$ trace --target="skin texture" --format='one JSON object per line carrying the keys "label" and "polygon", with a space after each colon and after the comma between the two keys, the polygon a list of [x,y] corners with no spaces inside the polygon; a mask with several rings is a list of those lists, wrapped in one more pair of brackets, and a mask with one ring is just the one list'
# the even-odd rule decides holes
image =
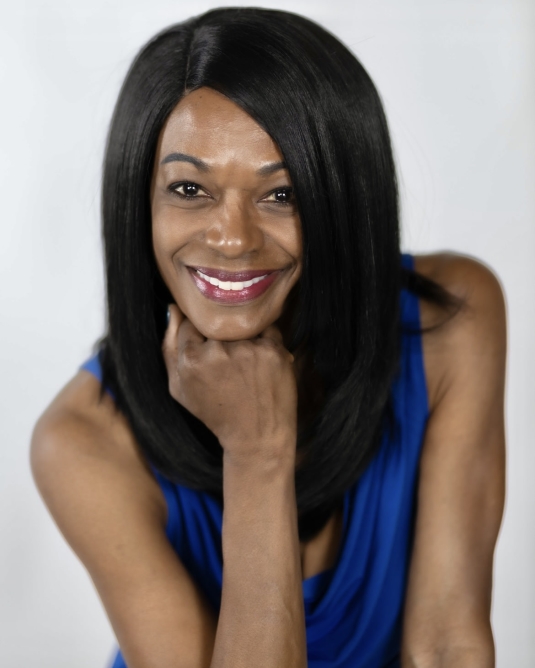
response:
{"label": "skin texture", "polygon": [[[158,267],[180,310],[202,335],[211,340],[233,341],[253,339],[280,317],[288,294],[299,278],[302,267],[302,244],[299,217],[291,197],[283,197],[291,186],[287,170],[279,169],[262,177],[258,171],[283,162],[283,156],[271,138],[243,110],[215,91],[204,88],[190,93],[172,112],[163,129],[158,146],[152,189],[153,246]],[[237,306],[221,305],[202,297],[185,267],[192,265],[236,272],[245,269],[281,270],[280,276],[266,293],[254,301]],[[178,151],[203,161],[208,169],[202,170],[189,162],[164,160]],[[171,186],[184,181],[191,181],[199,186],[197,195],[187,200],[179,197],[185,188]],[[287,205],[278,200],[288,199]]]}
{"label": "skin texture", "polygon": [[[307,545],[299,545],[293,476],[300,372],[284,345],[283,307],[301,272],[301,241],[299,220],[288,190],[291,185],[285,169],[265,175],[257,170],[282,160],[279,150],[265,132],[238,107],[216,92],[205,89],[187,95],[171,115],[160,138],[151,191],[154,253],[161,273],[175,300],[163,347],[171,394],[216,432],[224,449],[224,496],[223,552],[225,565],[221,613],[217,620],[165,538],[166,508],[161,492],[145,463],[128,425],[107,395],[100,401],[98,381],[82,370],[59,394],[36,425],[32,445],[32,465],[36,482],[59,527],[92,576],[130,668],[163,668],[307,666],[301,580],[334,565],[340,542],[341,516],[336,513],[321,533]],[[423,446],[415,540],[405,609],[402,660],[403,668],[487,668],[494,665],[492,635],[489,622],[493,551],[504,504],[504,444],[505,306],[498,281],[486,267],[472,259],[448,254],[416,257],[416,268],[465,300],[465,306],[453,319],[423,337],[425,368],[431,414]],[[191,264],[233,271],[244,269],[278,269],[278,279],[259,299],[237,306],[212,302],[200,294],[187,269]],[[421,301],[422,325],[431,326],[445,318],[440,309]],[[202,160],[208,169],[165,157],[178,152]],[[186,181],[199,187],[178,187],[178,193],[190,192],[190,200],[178,198],[175,184]]]}
{"label": "skin texture", "polygon": [[[504,393],[506,345],[505,304],[499,283],[488,269],[470,259],[446,255],[417,258],[416,269],[441,283],[466,301],[463,311],[435,332],[424,336],[424,357],[431,414],[426,432],[421,460],[416,531],[406,603],[402,666],[412,668],[441,666],[464,667],[494,666],[494,650],[490,620],[493,552],[503,512],[505,485]],[[422,309],[422,326],[431,326],[441,319],[436,309],[426,304]]]}

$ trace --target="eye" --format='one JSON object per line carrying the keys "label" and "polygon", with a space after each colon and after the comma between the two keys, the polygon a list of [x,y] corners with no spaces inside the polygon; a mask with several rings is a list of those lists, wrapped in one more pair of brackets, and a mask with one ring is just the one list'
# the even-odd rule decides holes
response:
{"label": "eye", "polygon": [[292,187],[284,187],[282,188],[278,188],[274,190],[265,197],[262,201],[284,205],[295,205],[295,199]]}
{"label": "eye", "polygon": [[185,199],[195,199],[199,197],[206,197],[207,193],[197,184],[193,182],[181,182],[179,183],[175,183],[169,186],[169,190],[171,191],[179,197]]}

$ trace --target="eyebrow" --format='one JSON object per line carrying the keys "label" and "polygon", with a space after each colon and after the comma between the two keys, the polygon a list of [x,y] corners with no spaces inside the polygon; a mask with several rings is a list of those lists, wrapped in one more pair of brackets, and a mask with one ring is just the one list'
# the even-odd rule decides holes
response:
{"label": "eyebrow", "polygon": [[257,170],[257,174],[261,176],[268,176],[280,170],[287,169],[287,164],[281,161],[279,162],[270,163],[264,166]]}
{"label": "eyebrow", "polygon": [[[178,152],[174,152],[168,155],[161,161],[161,165],[176,161],[181,162],[186,162],[194,165],[199,171],[206,172],[210,170],[210,168],[208,164],[202,160],[191,155]],[[257,174],[260,176],[268,176],[280,170],[288,169],[286,163],[282,161],[270,163],[257,170]]]}
{"label": "eyebrow", "polygon": [[175,152],[166,156],[161,162],[161,164],[166,164],[175,161],[185,162],[193,164],[197,169],[204,172],[209,171],[209,167],[207,163],[198,158],[184,153]]}

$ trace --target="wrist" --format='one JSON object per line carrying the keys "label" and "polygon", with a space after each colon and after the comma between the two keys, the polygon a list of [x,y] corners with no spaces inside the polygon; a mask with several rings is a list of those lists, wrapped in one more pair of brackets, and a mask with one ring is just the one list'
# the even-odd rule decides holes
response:
{"label": "wrist", "polygon": [[228,477],[236,474],[241,475],[245,475],[249,477],[270,479],[274,477],[294,477],[296,467],[295,456],[290,455],[273,457],[268,458],[264,456],[256,458],[249,455],[245,456],[225,453],[223,457],[223,467],[224,477]]}
{"label": "wrist", "polygon": [[252,442],[245,442],[239,439],[228,440],[221,444],[223,449],[223,464],[224,468],[247,470],[251,472],[266,473],[289,470],[295,472],[296,458],[296,431],[289,429],[277,435],[260,441],[256,439]]}
{"label": "wrist", "polygon": [[238,546],[235,542],[236,532],[241,535],[244,530],[255,544],[260,534],[265,538],[268,525],[278,535],[284,535],[290,524],[297,532],[297,511],[295,489],[295,466],[293,460],[280,458],[267,459],[237,458],[230,455],[224,459],[223,478],[224,511],[223,520],[223,537],[224,551],[233,550]]}

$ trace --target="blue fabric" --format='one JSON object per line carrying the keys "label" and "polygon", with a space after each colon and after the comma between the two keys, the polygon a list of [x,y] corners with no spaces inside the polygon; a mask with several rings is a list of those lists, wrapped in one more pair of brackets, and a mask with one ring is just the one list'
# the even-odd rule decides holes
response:
{"label": "blue fabric", "polygon": [[[429,413],[420,334],[409,333],[409,329],[420,329],[419,300],[405,289],[401,295],[401,312],[404,329],[399,372],[392,386],[392,401],[397,427],[393,433],[384,432],[381,446],[359,481],[345,493],[343,508],[343,533],[338,559],[334,567],[302,582],[306,620],[308,668],[395,668],[400,666],[401,621],[413,532],[418,467],[424,432]],[[220,606],[222,581],[221,506],[210,496],[173,483],[156,473],[168,507],[167,536],[184,565],[217,612]],[[82,366],[100,379],[99,358],[92,358]],[[111,668],[127,668],[119,651]],[[407,254],[402,256],[403,266],[413,268],[413,257]]]}
{"label": "blue fabric", "polygon": [[80,368],[90,372],[90,373],[96,377],[99,382],[102,382],[102,370],[100,361],[98,353],[92,357],[87,360]]}

